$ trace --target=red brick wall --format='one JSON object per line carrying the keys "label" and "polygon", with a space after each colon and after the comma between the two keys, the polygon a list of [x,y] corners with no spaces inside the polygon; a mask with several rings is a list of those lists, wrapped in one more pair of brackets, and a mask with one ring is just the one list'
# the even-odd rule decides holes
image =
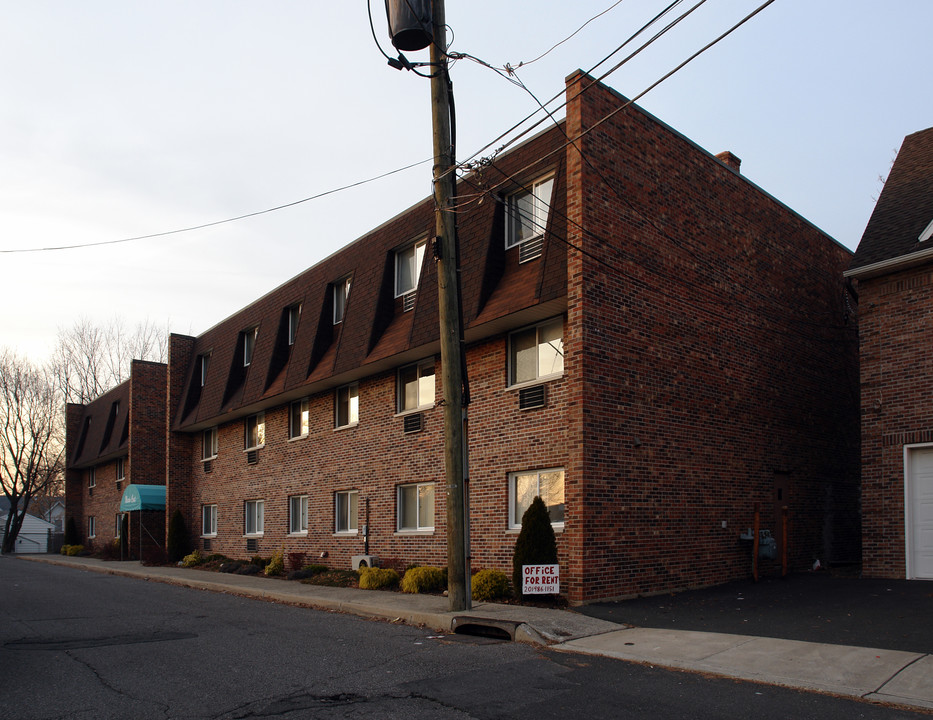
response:
{"label": "red brick wall", "polygon": [[134,484],[164,485],[166,476],[165,430],[166,424],[166,388],[167,368],[165,364],[133,360],[130,383],[130,423],[129,462],[132,466],[132,474],[127,466],[127,480]]}
{"label": "red brick wall", "polygon": [[[628,108],[581,137],[568,158],[568,210],[580,224],[567,230],[574,248],[568,254],[569,376],[581,384],[571,443],[583,456],[572,468],[574,547],[571,599],[598,598],[710,584],[750,574],[750,547],[738,540],[739,532],[752,525],[755,503],[761,504],[763,527],[775,528],[775,484],[786,483],[792,523],[790,553],[793,568],[804,568],[814,559],[857,559],[858,442],[855,334],[845,323],[842,273],[851,254],[728,168],[640,110]],[[620,96],[597,86],[568,106],[568,135],[576,138],[621,105]]]}
{"label": "red brick wall", "polygon": [[885,277],[859,281],[859,328],[861,345],[862,431],[862,538],[864,575],[902,579],[906,574],[904,485],[905,479],[904,446],[933,442],[933,362],[929,350],[933,341],[933,317],[927,309],[933,305],[933,274],[928,265]]}
{"label": "red brick wall", "polygon": [[[369,551],[384,563],[446,565],[446,522],[442,447],[443,417],[440,406],[424,411],[424,431],[405,436],[401,417],[395,416],[395,373],[386,373],[359,382],[360,420],[356,427],[333,429],[334,393],[329,391],[310,398],[309,436],[289,441],[287,405],[265,411],[266,439],[255,465],[249,465],[244,450],[244,423],[242,419],[220,426],[218,456],[211,464],[211,472],[205,474],[198,447],[194,448],[188,471],[193,478],[192,522],[200,529],[200,506],[218,504],[218,536],[211,541],[211,551],[238,557],[249,557],[244,536],[244,500],[265,500],[264,535],[258,539],[258,553],[267,556],[284,545],[286,552],[306,552],[308,562],[319,561],[320,553],[327,552],[326,564],[349,569],[351,556],[364,552],[363,535],[347,536],[334,534],[334,492],[345,490],[359,490],[359,528],[366,523],[366,504],[369,500]],[[506,388],[506,337],[499,336],[468,349],[473,402],[470,407],[471,516],[473,569],[496,567],[509,570],[516,533],[507,529],[508,472],[563,465],[565,451],[563,440],[564,379],[549,382],[548,409],[519,411],[517,393]],[[435,530],[428,534],[396,532],[396,488],[400,484],[435,481]],[[305,494],[309,496],[309,535],[288,536],[288,497]],[[441,398],[439,362],[436,377],[436,397]]]}

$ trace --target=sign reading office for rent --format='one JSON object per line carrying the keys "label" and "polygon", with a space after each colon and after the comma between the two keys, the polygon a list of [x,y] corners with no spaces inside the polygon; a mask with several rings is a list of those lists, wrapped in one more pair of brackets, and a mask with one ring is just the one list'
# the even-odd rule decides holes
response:
{"label": "sign reading office for rent", "polygon": [[546,565],[522,565],[523,580],[522,587],[522,594],[526,595],[533,594],[556,594],[560,592],[559,581],[559,565],[554,564]]}

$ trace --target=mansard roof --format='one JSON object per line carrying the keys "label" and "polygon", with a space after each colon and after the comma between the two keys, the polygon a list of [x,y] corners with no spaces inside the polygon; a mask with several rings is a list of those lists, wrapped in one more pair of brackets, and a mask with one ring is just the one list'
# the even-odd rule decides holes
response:
{"label": "mansard roof", "polygon": [[[288,281],[194,339],[180,401],[172,410],[175,429],[195,430],[403,364],[437,352],[439,338],[436,267],[433,260],[434,202],[428,198]],[[566,302],[566,237],[563,136],[561,128],[553,127],[496,159],[495,164],[458,182],[458,234],[461,258],[461,295],[466,339],[473,340],[537,319],[537,314],[562,312]],[[516,252],[505,253],[505,206],[497,201],[547,173],[554,173],[556,180],[541,259],[519,264]],[[395,295],[395,252],[423,239],[428,240],[413,309],[404,311]],[[348,276],[352,284],[342,323],[333,324],[333,285]],[[288,343],[288,309],[300,304],[301,312],[293,345]],[[250,364],[243,366],[244,333],[257,330]],[[201,358],[208,358],[202,387]]]}
{"label": "mansard roof", "polygon": [[72,457],[67,458],[67,464],[73,468],[88,467],[128,454],[129,441],[130,381],[127,380],[90,403],[83,405],[78,437]]}
{"label": "mansard roof", "polygon": [[919,260],[924,260],[928,250],[933,258],[933,237],[926,237],[925,231],[933,221],[933,127],[905,137],[858,247],[848,274],[858,276],[883,273],[900,267],[914,256]]}

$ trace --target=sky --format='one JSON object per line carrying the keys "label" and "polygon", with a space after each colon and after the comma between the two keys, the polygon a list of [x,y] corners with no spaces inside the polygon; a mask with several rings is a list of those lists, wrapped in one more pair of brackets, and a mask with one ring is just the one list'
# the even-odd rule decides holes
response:
{"label": "sky", "polygon": [[[430,81],[389,67],[375,40],[391,53],[383,1],[371,0],[376,39],[370,28],[366,2],[205,0],[148,2],[121,0],[0,0],[0,290],[7,310],[0,315],[0,344],[42,363],[52,352],[58,331],[84,319],[103,324],[117,316],[130,325],[147,320],[176,333],[197,335],[431,193]],[[731,151],[741,159],[743,175],[854,251],[903,136],[933,125],[933,108],[928,53],[933,4],[927,0],[778,0],[641,98],[638,104],[709,152]],[[461,59],[451,69],[457,111],[458,159],[491,154],[486,145],[535,111],[537,104],[563,92],[564,78],[578,68],[600,76],[642,43],[636,41],[598,66],[670,0],[537,0],[533,3],[484,0],[447,0],[450,51],[469,54],[496,68],[513,67],[528,93],[478,62]],[[763,0],[693,0],[680,3],[646,38],[699,2],[701,7],[603,81],[627,97],[636,96],[759,6]],[[260,212],[324,194],[316,199],[233,222],[153,238],[66,250],[38,250],[159,234]],[[427,51],[408,54],[410,61],[427,61]],[[578,33],[531,63],[591,19]]]}

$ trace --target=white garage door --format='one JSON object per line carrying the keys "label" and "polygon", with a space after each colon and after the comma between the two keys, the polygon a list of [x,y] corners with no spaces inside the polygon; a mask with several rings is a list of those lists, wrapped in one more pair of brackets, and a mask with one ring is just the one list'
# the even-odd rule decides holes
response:
{"label": "white garage door", "polygon": [[909,472],[907,486],[907,508],[908,578],[933,579],[933,448],[924,448],[911,451],[909,455]]}

